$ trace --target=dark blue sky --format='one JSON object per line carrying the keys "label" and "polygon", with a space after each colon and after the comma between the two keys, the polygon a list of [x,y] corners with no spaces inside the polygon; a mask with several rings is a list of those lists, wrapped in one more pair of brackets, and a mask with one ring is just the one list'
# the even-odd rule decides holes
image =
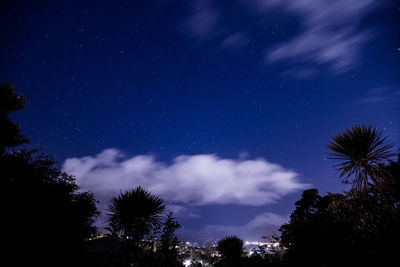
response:
{"label": "dark blue sky", "polygon": [[[3,38],[0,47],[0,80],[13,82],[17,90],[29,98],[26,109],[13,116],[26,135],[46,152],[52,154],[63,168],[76,176],[83,189],[92,191],[105,204],[112,193],[97,188],[109,186],[116,175],[115,189],[144,184],[167,201],[185,227],[181,237],[212,237],[227,233],[238,234],[246,239],[256,238],[277,227],[292,210],[303,188],[313,186],[323,193],[345,190],[327,157],[326,145],[333,135],[355,124],[369,124],[377,127],[394,142],[399,140],[400,82],[400,5],[397,1],[351,0],[327,1],[287,0],[197,1],[157,0],[151,1],[31,1],[3,1],[0,5],[0,33]],[[277,174],[293,172],[289,180],[270,181],[270,172]],[[169,178],[168,185],[187,191],[187,196],[177,197],[177,192],[166,186],[161,174]],[[213,191],[213,181],[227,172],[230,178],[217,185],[222,191]],[[240,178],[259,181],[260,188],[248,189]],[[192,175],[190,170],[181,171],[176,158],[184,155],[184,168],[201,169]],[[145,172],[138,167],[146,156],[149,161]],[[266,163],[278,164],[281,171],[271,171]],[[243,162],[251,165],[250,170],[239,171]],[[104,166],[104,173],[94,173],[97,166]],[[250,164],[262,164],[257,175],[251,172],[259,167]],[[127,182],[121,172],[132,176]],[[230,190],[244,189],[231,196]],[[231,188],[226,184],[231,182],[240,186]],[[66,164],[70,158],[75,158],[74,164]],[[135,158],[140,164],[130,165]],[[114,153],[101,153],[106,149]]]}

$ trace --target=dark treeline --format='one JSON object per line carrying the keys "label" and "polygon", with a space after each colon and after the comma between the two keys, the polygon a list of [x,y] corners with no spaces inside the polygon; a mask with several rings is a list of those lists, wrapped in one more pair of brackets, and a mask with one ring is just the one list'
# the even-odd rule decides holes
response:
{"label": "dark treeline", "polygon": [[[1,197],[3,229],[1,238],[3,253],[2,260],[10,266],[122,266],[164,266],[168,267],[183,266],[183,258],[177,248],[179,243],[175,232],[180,226],[172,213],[166,214],[164,201],[140,187],[123,192],[111,199],[108,209],[108,234],[96,239],[97,229],[92,225],[99,212],[96,207],[96,201],[91,193],[79,191],[73,177],[55,167],[53,159],[38,149],[29,148],[29,140],[20,133],[19,125],[9,120],[10,113],[22,109],[27,100],[14,91],[12,84],[0,84],[0,153]],[[375,128],[364,126],[356,126],[333,137],[328,146],[331,152],[330,158],[337,161],[336,167],[344,183],[350,183],[349,191],[341,193],[329,193],[321,197],[317,189],[305,189],[300,200],[295,203],[295,209],[288,222],[280,227],[281,237],[273,236],[269,239],[275,246],[258,246],[250,256],[245,253],[242,239],[235,236],[227,236],[219,241],[215,255],[204,250],[199,256],[203,261],[193,261],[191,266],[321,266],[388,266],[397,260],[400,232],[400,157],[392,154],[392,146]]]}
{"label": "dark treeline", "polygon": [[386,139],[375,128],[363,126],[355,126],[334,137],[327,147],[333,152],[329,156],[338,162],[336,166],[344,183],[351,183],[351,189],[341,194],[330,193],[321,197],[316,189],[312,189],[304,191],[301,199],[297,202],[295,211],[291,214],[289,222],[281,227],[281,244],[286,249],[285,259],[290,265],[325,266],[388,266],[397,261],[397,253],[400,247],[400,214],[399,210],[400,200],[400,153],[395,161],[391,160],[393,155],[391,151],[392,145],[388,144]]}
{"label": "dark treeline", "polygon": [[73,177],[54,167],[54,161],[48,156],[42,153],[37,149],[23,149],[18,147],[29,142],[19,131],[19,125],[10,121],[9,113],[24,108],[27,99],[15,92],[12,84],[2,84],[0,90],[0,169],[1,177],[2,233],[1,237],[3,261],[12,264],[9,266],[26,266],[30,265],[45,266],[75,266],[85,261],[85,239],[93,235],[97,230],[91,225],[98,213],[93,196],[89,193],[79,193]]}

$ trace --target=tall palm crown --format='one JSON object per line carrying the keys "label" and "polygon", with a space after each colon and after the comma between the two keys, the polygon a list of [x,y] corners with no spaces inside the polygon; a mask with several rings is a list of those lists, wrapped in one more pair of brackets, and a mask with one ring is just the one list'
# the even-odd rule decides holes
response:
{"label": "tall palm crown", "polygon": [[[332,152],[329,158],[341,161],[340,163],[335,166],[340,173],[340,177],[344,178],[343,182],[348,183],[352,183],[352,188],[361,191],[369,187],[369,181],[372,181],[376,185],[378,185],[382,176],[377,174],[379,168],[377,167],[391,156],[390,150],[393,146],[386,144],[386,138],[382,137],[382,133],[371,127],[372,126],[354,126],[350,129],[345,130],[343,133],[335,135],[327,146]],[[349,178],[354,175],[353,179]]]}
{"label": "tall palm crown", "polygon": [[163,201],[158,197],[151,194],[139,186],[137,188],[121,193],[117,196],[112,198],[111,202],[108,208],[109,216],[108,221],[110,228],[119,233],[124,237],[129,239],[136,243],[140,242],[144,235],[148,234],[151,230],[160,225],[161,219],[161,214],[165,208]]}

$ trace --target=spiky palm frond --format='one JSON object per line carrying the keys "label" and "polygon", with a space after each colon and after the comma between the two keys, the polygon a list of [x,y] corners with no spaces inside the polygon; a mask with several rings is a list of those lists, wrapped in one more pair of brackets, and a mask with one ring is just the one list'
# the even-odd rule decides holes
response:
{"label": "spiky palm frond", "polygon": [[122,192],[117,196],[112,198],[111,202],[108,208],[108,224],[119,233],[121,233],[124,237],[133,239],[136,243],[139,241],[154,228],[160,225],[161,219],[161,214],[165,208],[163,201],[157,196],[151,194],[141,187],[137,187],[136,189],[130,190],[123,193]]}
{"label": "spiky palm frond", "polygon": [[[382,137],[382,133],[371,127],[372,126],[354,126],[350,129],[345,130],[343,133],[335,135],[327,146],[332,152],[330,158],[341,162],[335,166],[340,173],[340,177],[344,178],[343,182],[347,183],[352,182],[352,188],[359,191],[368,188],[370,179],[374,184],[378,184],[381,176],[376,173],[378,170],[378,165],[382,163],[391,156],[390,149],[394,146],[390,144],[386,144],[386,138]],[[353,179],[350,178],[354,175]]]}

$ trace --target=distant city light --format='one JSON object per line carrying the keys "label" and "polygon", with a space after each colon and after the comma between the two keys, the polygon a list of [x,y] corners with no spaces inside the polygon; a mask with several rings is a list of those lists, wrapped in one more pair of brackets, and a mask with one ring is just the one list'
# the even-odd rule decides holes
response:
{"label": "distant city light", "polygon": [[268,245],[269,243],[254,241],[245,241],[245,245],[247,246],[252,245],[261,246]]}

